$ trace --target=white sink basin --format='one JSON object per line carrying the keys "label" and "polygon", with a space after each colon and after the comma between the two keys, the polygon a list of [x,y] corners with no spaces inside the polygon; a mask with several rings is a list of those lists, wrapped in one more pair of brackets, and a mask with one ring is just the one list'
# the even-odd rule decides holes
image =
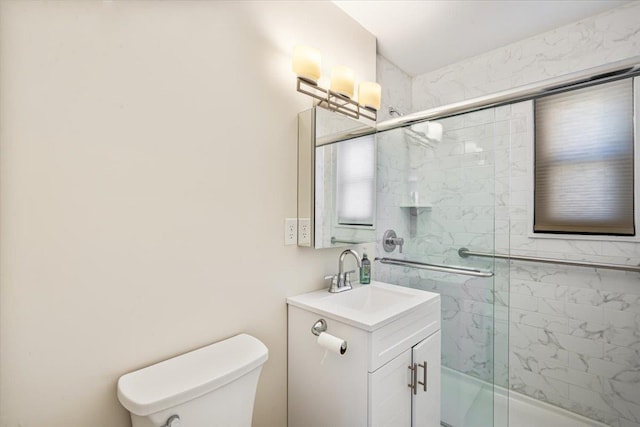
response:
{"label": "white sink basin", "polygon": [[374,284],[373,286],[361,286],[351,291],[345,291],[341,295],[331,294],[323,299],[329,298],[334,304],[350,309],[360,311],[364,313],[372,314],[381,310],[384,310],[391,306],[406,303],[415,298],[415,295],[409,294],[395,289],[391,290],[385,288],[385,287]]}
{"label": "white sink basin", "polygon": [[329,293],[327,289],[287,298],[288,304],[324,315],[368,331],[375,330],[412,311],[431,303],[435,309],[439,309],[439,295],[435,293],[378,282],[372,281],[370,285],[354,285],[354,289],[338,293]]}

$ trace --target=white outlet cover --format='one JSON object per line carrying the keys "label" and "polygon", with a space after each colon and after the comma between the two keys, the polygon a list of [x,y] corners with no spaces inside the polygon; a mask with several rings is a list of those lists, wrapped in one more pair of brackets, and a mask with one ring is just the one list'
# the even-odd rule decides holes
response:
{"label": "white outlet cover", "polygon": [[301,245],[310,245],[310,218],[300,218],[299,228],[298,243]]}
{"label": "white outlet cover", "polygon": [[297,244],[297,237],[298,231],[297,222],[297,218],[285,218],[284,241],[284,245],[293,245]]}

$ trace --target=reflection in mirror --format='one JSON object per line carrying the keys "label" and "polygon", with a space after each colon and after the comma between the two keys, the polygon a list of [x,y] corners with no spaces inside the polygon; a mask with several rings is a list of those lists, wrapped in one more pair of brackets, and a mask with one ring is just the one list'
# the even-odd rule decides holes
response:
{"label": "reflection in mirror", "polygon": [[374,134],[316,148],[316,188],[315,195],[316,207],[315,211],[316,217],[315,239],[316,247],[330,247],[375,241],[375,138]]}
{"label": "reflection in mirror", "polygon": [[298,245],[319,248],[335,247],[375,241],[376,171],[376,156],[375,129],[360,122],[320,108],[315,108],[299,114],[298,205]]}

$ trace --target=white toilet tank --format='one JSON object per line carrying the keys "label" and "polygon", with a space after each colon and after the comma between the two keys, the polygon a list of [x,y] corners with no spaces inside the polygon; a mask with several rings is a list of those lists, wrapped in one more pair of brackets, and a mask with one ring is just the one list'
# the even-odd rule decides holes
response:
{"label": "white toilet tank", "polygon": [[251,425],[256,390],[262,366],[268,358],[268,349],[261,341],[247,334],[241,334],[225,340],[124,375],[118,379],[118,397],[120,402],[131,413],[132,427],[247,427]]}

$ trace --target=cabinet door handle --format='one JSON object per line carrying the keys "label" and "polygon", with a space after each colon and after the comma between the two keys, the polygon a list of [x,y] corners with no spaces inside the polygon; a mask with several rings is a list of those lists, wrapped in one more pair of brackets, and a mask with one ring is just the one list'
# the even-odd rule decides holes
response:
{"label": "cabinet door handle", "polygon": [[417,393],[417,367],[415,363],[413,365],[409,365],[408,368],[411,372],[410,377],[411,383],[407,385],[412,390],[414,395],[418,394]]}
{"label": "cabinet door handle", "polygon": [[426,393],[427,391],[427,370],[428,364],[425,360],[423,364],[418,364],[418,366],[423,368],[423,382],[418,382],[418,384],[423,386],[423,389]]}

